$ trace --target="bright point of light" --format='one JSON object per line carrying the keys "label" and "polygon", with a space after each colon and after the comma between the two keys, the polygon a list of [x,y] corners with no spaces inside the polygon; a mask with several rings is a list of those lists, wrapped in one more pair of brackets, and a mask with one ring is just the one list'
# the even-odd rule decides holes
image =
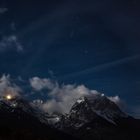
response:
{"label": "bright point of light", "polygon": [[103,97],[106,95],[102,94],[100,95]]}
{"label": "bright point of light", "polygon": [[11,100],[12,98],[12,96],[11,95],[7,95],[6,98],[7,100]]}

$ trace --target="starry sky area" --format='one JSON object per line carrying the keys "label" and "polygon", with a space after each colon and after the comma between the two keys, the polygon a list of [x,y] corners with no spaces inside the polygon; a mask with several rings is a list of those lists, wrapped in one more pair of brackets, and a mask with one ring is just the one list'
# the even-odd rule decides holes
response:
{"label": "starry sky area", "polygon": [[140,116],[140,4],[139,0],[63,0],[1,0],[0,3],[0,76],[4,73],[16,78],[16,77],[20,76],[25,79],[35,76],[42,77],[48,77],[56,80],[61,83],[79,84],[83,84],[91,89],[95,89],[110,96],[118,95],[132,107],[134,112],[136,111],[138,116]]}

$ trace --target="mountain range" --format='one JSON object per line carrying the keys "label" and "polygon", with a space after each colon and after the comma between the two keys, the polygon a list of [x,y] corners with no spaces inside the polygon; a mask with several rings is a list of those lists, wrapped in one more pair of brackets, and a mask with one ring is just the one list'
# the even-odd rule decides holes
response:
{"label": "mountain range", "polygon": [[68,114],[61,114],[57,112],[50,114],[42,110],[35,105],[35,103],[31,103],[19,97],[12,99],[8,100],[3,98],[0,99],[0,140],[54,140],[61,139],[61,140],[65,139],[70,140],[68,139],[79,140],[120,140],[133,140],[140,139],[140,133],[139,135],[140,125],[140,120],[133,117],[122,111],[117,104],[116,104],[103,94],[93,95],[84,96],[78,99],[73,105],[70,110]]}

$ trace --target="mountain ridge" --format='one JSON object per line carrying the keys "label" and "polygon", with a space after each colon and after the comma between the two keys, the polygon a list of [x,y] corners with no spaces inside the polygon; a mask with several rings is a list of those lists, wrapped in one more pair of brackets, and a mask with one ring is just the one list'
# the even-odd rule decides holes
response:
{"label": "mountain ridge", "polygon": [[[78,99],[72,107],[68,114],[61,114],[57,113],[51,114],[44,112],[37,107],[32,103],[30,103],[24,99],[20,98],[16,98],[8,100],[4,99],[0,99],[0,131],[2,127],[6,128],[4,134],[0,133],[0,139],[3,135],[5,136],[6,131],[13,133],[7,135],[14,137],[12,138],[16,140],[17,136],[22,135],[24,136],[23,131],[24,130],[26,134],[25,135],[26,139],[28,139],[27,133],[32,137],[29,139],[35,139],[34,136],[38,139],[44,140],[46,139],[50,140],[51,139],[55,139],[59,138],[64,139],[67,137],[70,139],[79,139],[84,140],[88,139],[90,140],[94,139],[96,140],[113,139],[117,140],[118,139],[128,139],[132,140],[139,136],[138,130],[140,129],[140,121],[128,115],[121,110],[118,105],[113,102],[107,97],[101,94],[102,95],[96,95],[84,96]],[[16,139],[13,135],[14,131],[16,134]],[[45,138],[48,132],[49,138]],[[56,136],[52,135],[56,133]],[[7,140],[6,138],[1,140]],[[21,132],[18,131],[21,130]]]}

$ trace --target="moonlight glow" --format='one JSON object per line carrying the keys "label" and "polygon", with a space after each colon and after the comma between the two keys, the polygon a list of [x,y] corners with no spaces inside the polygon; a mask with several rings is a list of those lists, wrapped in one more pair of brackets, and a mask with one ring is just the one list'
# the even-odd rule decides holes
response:
{"label": "moonlight glow", "polygon": [[12,96],[10,95],[6,95],[6,99],[9,100],[13,99],[12,98]]}

